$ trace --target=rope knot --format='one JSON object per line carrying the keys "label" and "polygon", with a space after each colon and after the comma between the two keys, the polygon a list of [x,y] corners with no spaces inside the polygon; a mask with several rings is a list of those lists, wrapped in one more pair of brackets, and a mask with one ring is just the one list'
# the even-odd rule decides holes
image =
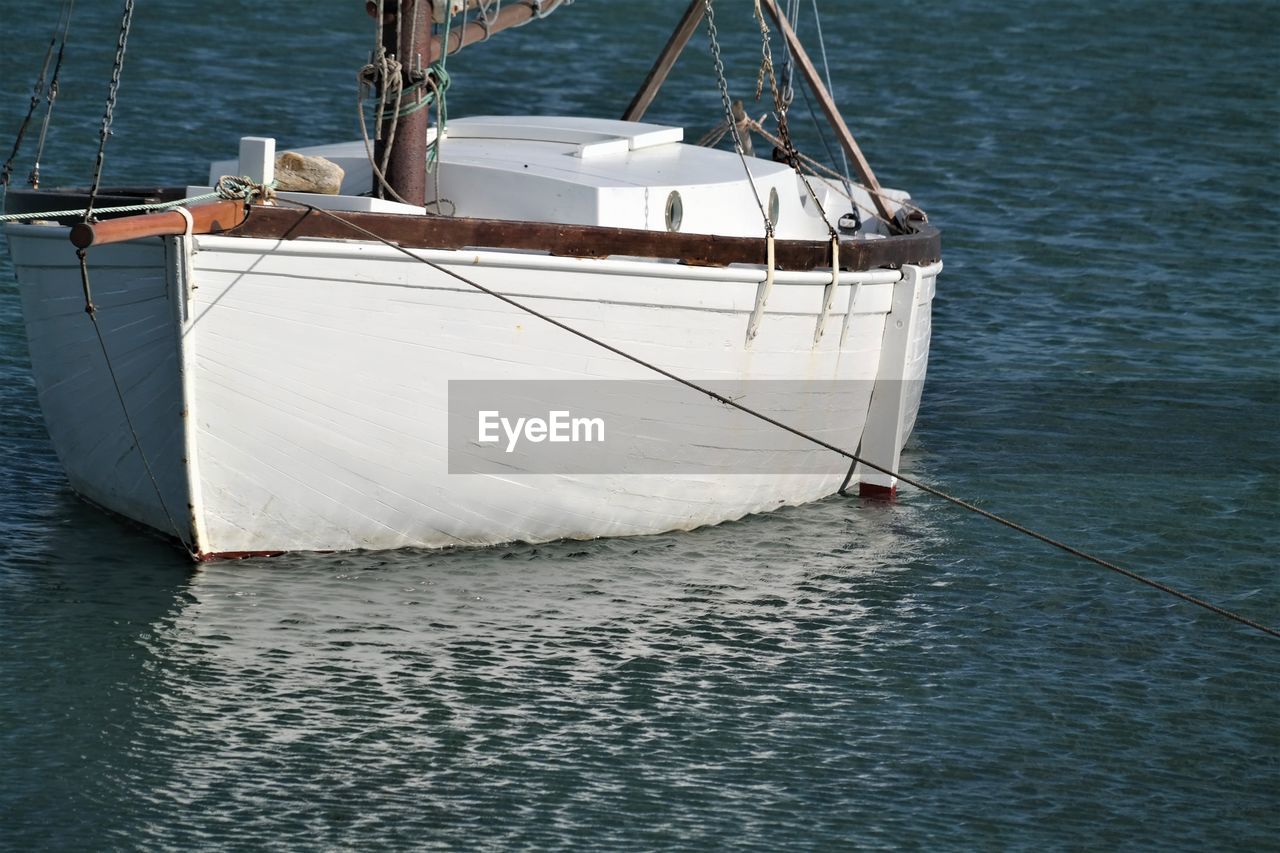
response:
{"label": "rope knot", "polygon": [[229,200],[242,199],[248,204],[256,200],[270,202],[275,200],[274,182],[269,184],[257,183],[246,176],[239,176],[225,175],[220,177],[215,187],[215,193],[221,198]]}

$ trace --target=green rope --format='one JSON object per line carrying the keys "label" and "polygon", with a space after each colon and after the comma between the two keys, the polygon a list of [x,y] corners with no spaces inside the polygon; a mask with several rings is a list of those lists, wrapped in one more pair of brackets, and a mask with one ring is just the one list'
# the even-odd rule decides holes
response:
{"label": "green rope", "polygon": [[429,66],[428,75],[435,77],[436,81],[435,87],[426,81],[417,82],[403,90],[403,94],[410,102],[401,106],[397,113],[398,118],[404,118],[422,110],[433,104],[436,99],[436,92],[440,92],[441,111],[444,112],[444,93],[450,83],[450,78],[442,62],[437,62]]}
{"label": "green rope", "polygon": [[[427,170],[432,171],[438,166],[439,156],[440,139],[447,126],[447,104],[445,94],[450,82],[450,78],[442,63],[433,63],[430,69],[430,73],[436,76],[438,94],[437,123],[437,134],[435,140],[427,152]],[[435,91],[430,98],[435,101]]]}
{"label": "green rope", "polygon": [[[426,167],[429,172],[434,172],[439,164],[439,152],[441,136],[447,128],[447,106],[446,93],[451,81],[446,68],[451,30],[452,15],[446,14],[440,59],[430,66],[428,73],[435,76],[437,85],[439,102],[437,110],[437,133],[435,141],[428,151]],[[463,20],[465,24],[466,16],[466,8],[464,4]],[[465,27],[462,35],[465,37]]]}

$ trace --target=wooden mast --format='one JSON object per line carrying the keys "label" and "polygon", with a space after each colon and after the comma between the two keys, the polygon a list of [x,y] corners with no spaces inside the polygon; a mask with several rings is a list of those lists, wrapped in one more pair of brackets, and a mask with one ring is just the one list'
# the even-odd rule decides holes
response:
{"label": "wooden mast", "polygon": [[693,0],[640,88],[628,106],[623,116],[624,121],[639,121],[644,114],[668,76],[675,63],[705,15],[705,0]]}
{"label": "wooden mast", "polygon": [[[426,155],[429,112],[425,108],[397,117],[394,111],[394,99],[389,99],[389,110],[382,123],[380,136],[375,145],[375,159],[380,164],[390,144],[390,153],[385,175],[392,191],[406,202],[415,205],[425,205],[427,192]],[[384,18],[381,24],[382,48],[401,63],[401,85],[407,94],[400,106],[407,106],[422,93],[409,88],[424,79],[428,62],[424,59],[431,44],[432,0],[384,0]],[[397,200],[375,177],[373,190],[376,197]],[[376,14],[376,5],[370,2],[367,7],[371,14]]]}

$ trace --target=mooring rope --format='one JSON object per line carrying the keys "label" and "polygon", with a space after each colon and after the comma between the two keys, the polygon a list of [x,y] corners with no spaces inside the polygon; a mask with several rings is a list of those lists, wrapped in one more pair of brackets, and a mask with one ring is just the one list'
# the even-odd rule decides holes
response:
{"label": "mooring rope", "polygon": [[857,454],[826,441],[625,351],[510,297],[486,287],[330,211],[301,202],[282,200],[287,203],[330,217],[351,229],[515,308],[706,396],[866,467],[895,478],[908,485],[1065,552],[1273,637],[1280,638],[1280,631],[1125,568],[1053,538],[915,479],[865,459]]}

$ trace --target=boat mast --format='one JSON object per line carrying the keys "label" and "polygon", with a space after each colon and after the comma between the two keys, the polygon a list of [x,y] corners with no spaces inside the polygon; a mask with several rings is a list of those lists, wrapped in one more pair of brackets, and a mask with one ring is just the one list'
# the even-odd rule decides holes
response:
{"label": "boat mast", "polygon": [[[387,155],[386,180],[390,191],[375,178],[373,190],[377,197],[398,200],[425,207],[427,194],[426,155],[429,111],[424,108],[409,111],[405,109],[423,96],[422,90],[414,86],[425,79],[427,64],[425,57],[430,49],[433,6],[432,0],[382,0],[381,42],[383,50],[400,63],[400,85],[405,93],[401,106],[402,115],[397,116],[394,108],[387,110],[375,146],[375,160],[380,164]],[[371,15],[376,15],[378,4],[371,1],[366,4]]]}

